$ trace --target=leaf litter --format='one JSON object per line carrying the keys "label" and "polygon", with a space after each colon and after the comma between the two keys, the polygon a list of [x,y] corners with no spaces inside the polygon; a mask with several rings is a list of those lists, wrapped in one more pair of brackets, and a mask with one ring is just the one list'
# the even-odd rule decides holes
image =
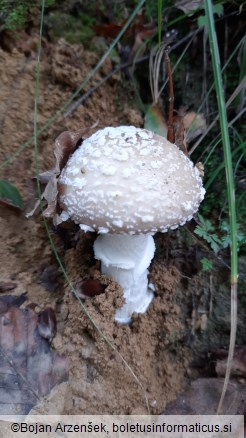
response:
{"label": "leaf litter", "polygon": [[[208,378],[200,378],[195,380],[188,385],[183,393],[178,396],[177,399],[171,402],[162,413],[164,415],[213,415],[216,411],[223,387],[224,379]],[[246,411],[246,384],[241,384],[232,380],[229,384],[227,393],[225,398],[223,410],[224,415],[243,415]]]}
{"label": "leaf litter", "polygon": [[68,380],[68,364],[66,359],[60,356],[52,350],[48,342],[55,335],[56,329],[56,321],[55,314],[53,309],[47,308],[38,316],[30,307],[24,308],[20,308],[21,301],[8,295],[0,297],[0,385],[1,389],[0,396],[0,414],[27,414],[40,398],[48,395],[52,388],[58,384]]}

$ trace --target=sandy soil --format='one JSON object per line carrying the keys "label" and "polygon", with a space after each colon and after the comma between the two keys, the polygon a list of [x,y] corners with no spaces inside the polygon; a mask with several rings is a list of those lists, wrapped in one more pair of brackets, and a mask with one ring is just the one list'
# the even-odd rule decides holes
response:
{"label": "sandy soil", "polygon": [[[67,357],[70,370],[69,381],[54,389],[39,411],[48,413],[127,414],[147,414],[146,396],[152,413],[156,414],[162,412],[168,402],[174,399],[182,391],[187,378],[192,374],[190,366],[193,356],[191,341],[195,330],[205,333],[207,320],[193,315],[194,301],[198,302],[201,290],[208,295],[209,281],[195,271],[186,268],[179,262],[180,256],[166,257],[167,243],[171,248],[174,233],[168,238],[160,235],[156,236],[157,252],[151,267],[150,277],[156,288],[156,295],[146,315],[134,315],[132,325],[122,326],[113,321],[115,309],[122,301],[122,289],[111,280],[101,275],[99,263],[94,260],[92,250],[94,235],[72,232],[60,235],[50,226],[51,234],[70,280],[78,293],[86,279],[96,279],[106,287],[101,294],[81,301],[83,308],[68,286],[59,268],[40,218],[26,220],[25,213],[18,213],[1,206],[0,230],[1,242],[0,251],[1,281],[15,281],[17,286],[13,294],[27,293],[26,306],[32,303],[37,313],[48,305],[54,307],[59,328],[51,346],[59,353]],[[33,143],[24,148],[20,146],[32,137],[36,66],[36,51],[37,38],[33,37],[24,46],[0,51],[1,97],[0,132],[1,140],[1,161],[12,159],[2,170],[2,176],[15,184],[19,189],[28,207],[31,191],[30,179],[35,175]],[[126,83],[120,83],[118,78],[114,78],[99,89],[69,117],[65,118],[61,115],[39,137],[39,170],[48,170],[54,163],[53,149],[56,136],[64,130],[74,130],[98,123],[97,129],[109,125],[131,124],[142,126],[142,116],[125,101],[119,103],[119,93],[127,95]],[[44,39],[39,94],[38,123],[40,129],[65,102],[98,61],[97,54],[84,51],[81,47],[68,45],[63,39],[56,45],[48,44]],[[110,71],[111,65],[108,60],[90,84],[94,84]],[[186,253],[186,263],[194,268],[194,247]]]}

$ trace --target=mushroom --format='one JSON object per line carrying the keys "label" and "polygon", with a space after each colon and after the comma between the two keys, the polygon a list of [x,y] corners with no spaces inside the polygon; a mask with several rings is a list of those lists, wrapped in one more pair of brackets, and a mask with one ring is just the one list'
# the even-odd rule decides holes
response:
{"label": "mushroom", "polygon": [[153,292],[148,285],[148,268],[155,252],[155,244],[152,236],[158,231],[163,232],[174,229],[190,220],[197,211],[205,193],[199,172],[190,159],[175,145],[153,132],[131,126],[109,127],[98,131],[84,141],[69,159],[58,180],[59,204],[63,210],[61,219],[71,218],[84,231],[97,231],[99,235],[94,244],[95,258],[101,260],[102,273],[110,276],[123,287],[125,302],[122,308],[116,310],[115,320],[121,323],[129,323],[133,312],[144,313],[153,299]]}

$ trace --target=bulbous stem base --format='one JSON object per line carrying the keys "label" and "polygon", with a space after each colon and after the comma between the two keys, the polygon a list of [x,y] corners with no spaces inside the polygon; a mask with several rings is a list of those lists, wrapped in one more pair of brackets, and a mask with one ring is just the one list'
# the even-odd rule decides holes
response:
{"label": "bulbous stem base", "polygon": [[95,257],[101,261],[101,269],[102,273],[109,276],[119,283],[122,287],[124,292],[125,303],[122,308],[116,310],[115,319],[118,323],[126,324],[130,322],[132,313],[145,313],[154,296],[152,291],[148,287],[148,268],[155,252],[155,245],[152,235],[129,235],[108,234],[101,235],[95,240],[94,247]]}

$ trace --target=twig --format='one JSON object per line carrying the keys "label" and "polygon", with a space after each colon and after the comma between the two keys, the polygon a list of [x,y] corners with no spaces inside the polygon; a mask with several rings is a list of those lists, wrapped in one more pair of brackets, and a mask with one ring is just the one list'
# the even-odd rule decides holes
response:
{"label": "twig", "polygon": [[214,296],[213,291],[213,276],[214,275],[210,274],[209,281],[209,293],[210,297],[209,302],[209,318],[213,317],[212,316],[213,310],[213,294]]}

